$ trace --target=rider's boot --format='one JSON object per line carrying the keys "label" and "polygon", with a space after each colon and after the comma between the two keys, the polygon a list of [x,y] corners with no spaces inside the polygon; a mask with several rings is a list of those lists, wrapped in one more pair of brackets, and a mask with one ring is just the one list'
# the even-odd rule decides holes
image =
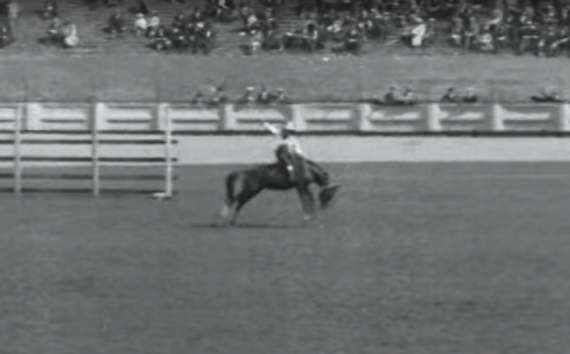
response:
{"label": "rider's boot", "polygon": [[287,166],[287,170],[289,178],[291,181],[295,181],[293,180],[295,179],[293,166],[288,164]]}

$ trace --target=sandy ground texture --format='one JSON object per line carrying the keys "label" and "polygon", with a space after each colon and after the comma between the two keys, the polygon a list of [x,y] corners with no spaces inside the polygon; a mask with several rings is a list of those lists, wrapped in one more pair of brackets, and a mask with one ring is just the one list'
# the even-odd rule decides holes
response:
{"label": "sandy ground texture", "polygon": [[570,273],[570,251],[568,211],[570,204],[570,170],[566,164],[400,164],[326,165],[343,186],[333,207],[312,224],[303,224],[295,193],[266,193],[245,209],[239,228],[222,229],[209,226],[220,207],[222,176],[235,167],[185,167],[180,171],[179,196],[172,202],[156,202],[140,196],[91,198],[87,196],[31,195],[19,199],[5,193],[0,204],[0,341],[3,353],[83,354],[102,353],[389,353],[414,354],[499,353],[563,353],[570,345]]}

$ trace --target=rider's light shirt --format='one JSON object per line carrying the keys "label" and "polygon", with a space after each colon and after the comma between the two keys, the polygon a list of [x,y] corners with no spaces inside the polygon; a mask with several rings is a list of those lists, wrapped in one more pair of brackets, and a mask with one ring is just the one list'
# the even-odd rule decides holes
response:
{"label": "rider's light shirt", "polygon": [[287,146],[287,147],[291,153],[294,153],[299,155],[303,155],[300,145],[299,141],[294,137],[289,135],[287,138],[283,138],[282,133],[283,128],[278,127],[274,125],[267,123],[263,123],[264,127],[275,136],[279,138],[277,145],[276,143],[276,147],[283,145]]}

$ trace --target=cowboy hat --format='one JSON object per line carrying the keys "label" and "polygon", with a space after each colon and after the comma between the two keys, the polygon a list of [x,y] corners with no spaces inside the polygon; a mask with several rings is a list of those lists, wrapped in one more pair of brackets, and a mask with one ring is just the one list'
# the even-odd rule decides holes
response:
{"label": "cowboy hat", "polygon": [[294,123],[292,121],[288,121],[290,122],[287,122],[283,129],[284,130],[290,132],[294,132],[296,131]]}

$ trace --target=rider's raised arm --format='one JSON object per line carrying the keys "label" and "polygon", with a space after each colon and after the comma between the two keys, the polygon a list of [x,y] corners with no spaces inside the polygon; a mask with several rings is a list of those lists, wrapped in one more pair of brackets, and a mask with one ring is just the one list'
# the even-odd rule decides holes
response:
{"label": "rider's raised arm", "polygon": [[271,124],[266,122],[263,122],[263,127],[270,132],[275,135],[279,135],[280,133],[280,129],[274,125]]}

